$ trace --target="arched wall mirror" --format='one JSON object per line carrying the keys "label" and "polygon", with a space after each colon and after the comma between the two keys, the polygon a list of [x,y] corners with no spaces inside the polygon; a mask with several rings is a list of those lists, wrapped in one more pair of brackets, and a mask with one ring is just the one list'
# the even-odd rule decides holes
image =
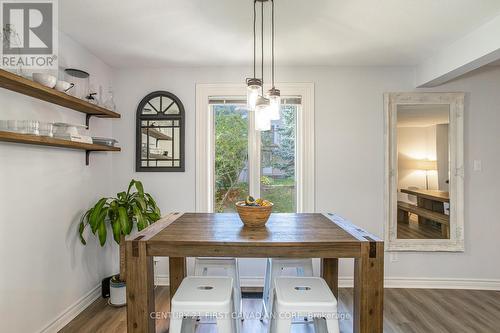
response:
{"label": "arched wall mirror", "polygon": [[388,250],[397,251],[464,251],[464,200],[463,131],[464,93],[387,93],[384,97],[385,104],[386,164],[386,246]]}
{"label": "arched wall mirror", "polygon": [[156,91],[145,96],[141,101],[137,109],[136,122],[136,171],[141,172],[184,172],[184,137],[185,113],[183,105],[177,96],[169,92],[163,91]]}

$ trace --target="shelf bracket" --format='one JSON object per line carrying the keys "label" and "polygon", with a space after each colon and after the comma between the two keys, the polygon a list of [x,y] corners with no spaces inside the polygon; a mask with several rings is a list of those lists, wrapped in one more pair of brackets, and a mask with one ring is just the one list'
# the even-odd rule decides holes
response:
{"label": "shelf bracket", "polygon": [[89,129],[89,125],[90,119],[92,116],[91,114],[86,114],[86,121],[85,123],[87,127],[87,129]]}
{"label": "shelf bracket", "polygon": [[90,154],[92,151],[88,150],[85,151],[86,159],[86,166],[90,165],[89,164],[89,160]]}

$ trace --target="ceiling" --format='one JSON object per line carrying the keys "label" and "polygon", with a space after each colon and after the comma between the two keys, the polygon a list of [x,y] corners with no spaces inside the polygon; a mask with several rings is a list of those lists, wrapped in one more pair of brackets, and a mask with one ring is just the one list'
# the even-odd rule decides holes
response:
{"label": "ceiling", "polygon": [[[331,65],[391,66],[400,65],[416,65],[443,47],[464,36],[500,13],[500,0],[275,0],[276,14],[276,47],[277,65],[303,65],[308,66]],[[59,2],[61,30],[83,45],[111,66],[116,67],[205,66],[229,65],[246,66],[251,64],[252,50],[252,0],[148,0],[134,1],[112,0],[73,0]]]}
{"label": "ceiling", "polygon": [[397,127],[426,127],[439,124],[449,124],[449,105],[445,104],[421,104],[417,105],[397,105]]}

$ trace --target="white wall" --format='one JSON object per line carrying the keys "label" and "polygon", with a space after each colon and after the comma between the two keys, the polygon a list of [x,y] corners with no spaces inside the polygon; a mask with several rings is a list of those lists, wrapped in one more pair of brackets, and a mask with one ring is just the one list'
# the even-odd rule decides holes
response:
{"label": "white wall", "polygon": [[449,166],[450,165],[449,160],[449,124],[437,124],[436,127],[436,146],[437,168],[438,184],[437,189],[444,191],[449,191],[449,181],[450,177]]}
{"label": "white wall", "polygon": [[[111,189],[112,159],[110,154],[91,154],[90,166],[85,166],[85,153],[80,151],[6,143],[0,143],[0,227],[0,260],[2,267],[0,274],[0,332],[37,332],[53,322],[65,311],[95,288],[103,277],[108,276],[113,272],[112,264],[117,251],[112,251],[110,245],[104,250],[92,239],[85,248],[80,243],[77,236],[77,224],[82,212],[101,196],[109,195]],[[66,109],[0,88],[1,119],[28,119],[84,124],[85,118],[83,114]],[[60,32],[60,65],[77,67],[89,71],[95,82],[107,87],[111,81],[111,69],[64,34]],[[91,119],[92,134],[111,136],[111,120]],[[57,329],[57,325],[51,327],[50,331]]]}
{"label": "white wall", "polygon": [[[412,68],[336,68],[311,67],[307,68],[278,68],[277,78],[284,82],[315,82],[316,128],[316,211],[321,212],[337,212],[358,225],[378,235],[383,235],[384,223],[384,200],[383,92],[392,91],[413,91],[415,86],[415,74]],[[242,82],[250,70],[246,68],[167,68],[154,69],[116,70],[115,75],[117,104],[123,118],[113,124],[113,134],[122,143],[123,152],[113,156],[113,191],[118,191],[126,185],[130,178],[142,179],[146,189],[156,197],[163,212],[174,211],[195,211],[195,131],[195,83]],[[466,251],[462,253],[401,253],[397,262],[386,261],[385,273],[387,278],[500,279],[500,267],[491,256],[497,252],[496,234],[500,233],[500,224],[496,220],[495,208],[500,194],[500,179],[497,175],[500,165],[499,137],[498,124],[500,120],[500,68],[489,68],[430,91],[466,91],[467,95],[465,120],[466,204],[465,223]],[[135,143],[135,114],[138,103],[146,94],[155,90],[167,90],[177,95],[184,104],[186,111],[186,173],[134,173]],[[249,277],[263,274],[264,266],[256,262],[247,262],[242,269],[242,275]],[[352,276],[352,264],[345,259],[339,275],[346,277]],[[483,169],[482,173],[471,172],[472,159],[482,159]],[[165,263],[160,263],[159,275],[167,272]]]}

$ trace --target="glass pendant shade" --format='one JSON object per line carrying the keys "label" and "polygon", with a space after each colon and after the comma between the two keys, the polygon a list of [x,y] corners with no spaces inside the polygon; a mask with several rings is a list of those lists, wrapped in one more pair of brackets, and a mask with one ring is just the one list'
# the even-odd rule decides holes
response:
{"label": "glass pendant shade", "polygon": [[255,110],[257,100],[262,86],[262,82],[260,79],[252,78],[251,79],[247,79],[247,104],[248,108],[252,111]]}
{"label": "glass pendant shade", "polygon": [[268,117],[267,112],[269,110],[256,110],[255,113],[255,129],[258,131],[269,131],[271,128],[271,121]]}
{"label": "glass pendant shade", "polygon": [[270,111],[270,104],[268,99],[261,96],[257,98],[255,109],[255,129],[259,131],[267,131],[271,129],[271,121],[269,117]]}
{"label": "glass pendant shade", "polygon": [[271,120],[279,120],[280,118],[280,109],[281,101],[280,92],[278,89],[272,88],[272,89],[268,91],[268,98],[270,103],[269,118]]}

